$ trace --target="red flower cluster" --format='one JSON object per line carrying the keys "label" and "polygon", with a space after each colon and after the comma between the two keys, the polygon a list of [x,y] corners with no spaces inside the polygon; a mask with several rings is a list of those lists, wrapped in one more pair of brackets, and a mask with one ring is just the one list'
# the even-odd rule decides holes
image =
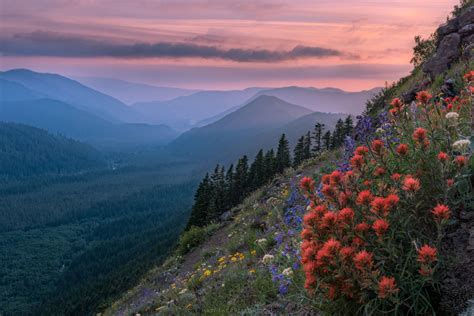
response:
{"label": "red flower cluster", "polygon": [[388,277],[384,276],[380,279],[378,287],[379,288],[378,295],[379,298],[386,298],[394,294],[398,293],[398,289],[396,285],[395,279],[392,277]]}
{"label": "red flower cluster", "polygon": [[303,177],[300,182],[300,185],[303,189],[311,192],[314,191],[315,186],[315,182],[312,178],[308,177]]}
{"label": "red flower cluster", "polygon": [[[329,300],[345,300],[361,306],[374,298],[387,299],[387,304],[375,304],[379,306],[390,306],[393,302],[410,300],[411,290],[427,283],[412,279],[403,285],[396,282],[406,282],[406,275],[413,275],[417,278],[431,277],[435,271],[438,256],[437,249],[426,244],[421,247],[415,255],[405,247],[413,244],[413,239],[429,243],[435,240],[442,227],[451,216],[451,211],[447,205],[439,204],[433,207],[429,199],[414,197],[437,196],[449,197],[454,181],[463,170],[469,158],[468,154],[453,157],[451,144],[442,138],[444,125],[439,123],[446,118],[446,103],[453,104],[456,109],[463,100],[459,98],[437,101],[426,91],[421,91],[416,96],[420,109],[413,115],[399,98],[391,102],[391,115],[387,124],[393,127],[394,138],[375,139],[364,146],[357,147],[349,160],[351,171],[336,170],[322,176],[320,194],[314,194],[315,182],[309,178],[302,178],[301,186],[311,203],[303,222],[304,228],[301,234],[303,241],[301,247],[303,268],[306,276],[305,288],[312,294],[317,291]],[[424,216],[435,220],[437,225],[425,220]],[[474,71],[467,80],[474,80]],[[393,139],[401,139],[395,145]],[[430,115],[438,116],[431,120]],[[400,298],[394,298],[400,292]],[[415,124],[420,127],[412,129]]]}
{"label": "red flower cluster", "polygon": [[451,214],[449,207],[445,205],[441,204],[437,204],[435,208],[432,211],[433,214],[438,222],[443,221],[441,220],[446,220],[450,218]]}
{"label": "red flower cluster", "polygon": [[425,91],[421,91],[416,94],[416,98],[421,104],[425,104],[425,105],[429,102],[432,97],[432,96],[429,92]]}
{"label": "red flower cluster", "polygon": [[403,187],[402,187],[404,191],[413,192],[419,191],[421,187],[420,185],[420,181],[417,179],[411,176],[406,176],[405,181],[404,179]]}
{"label": "red flower cluster", "polygon": [[401,144],[399,145],[398,145],[396,149],[397,153],[401,155],[401,156],[405,156],[407,154],[408,150],[408,145],[406,144]]}

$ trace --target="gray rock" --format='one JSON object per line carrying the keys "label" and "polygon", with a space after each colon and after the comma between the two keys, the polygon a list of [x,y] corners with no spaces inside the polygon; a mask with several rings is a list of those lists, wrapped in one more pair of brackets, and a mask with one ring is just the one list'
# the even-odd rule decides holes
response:
{"label": "gray rock", "polygon": [[468,24],[460,29],[458,33],[462,36],[460,37],[466,37],[474,34],[474,24]]}
{"label": "gray rock", "polygon": [[468,61],[472,59],[474,56],[474,43],[472,44],[470,44],[463,49],[463,53],[462,57],[466,60]]}
{"label": "gray rock", "polygon": [[450,68],[452,62],[456,60],[460,57],[460,48],[461,38],[458,33],[453,33],[446,36],[442,39],[434,56],[431,58],[424,64],[423,69],[424,72],[429,74],[433,78]]}
{"label": "gray rock", "polygon": [[228,211],[224,212],[224,213],[220,215],[220,220],[223,221],[228,221],[232,218],[233,214],[233,212],[231,211]]}
{"label": "gray rock", "polygon": [[474,6],[471,6],[458,18],[459,22],[459,27],[461,28],[469,24],[470,24],[474,23]]}
{"label": "gray rock", "polygon": [[473,44],[474,42],[474,34],[463,38],[463,42],[468,45],[471,44]]}
{"label": "gray rock", "polygon": [[459,28],[459,20],[456,18],[455,18],[439,26],[438,30],[437,31],[438,36],[441,38],[449,34],[456,32]]}

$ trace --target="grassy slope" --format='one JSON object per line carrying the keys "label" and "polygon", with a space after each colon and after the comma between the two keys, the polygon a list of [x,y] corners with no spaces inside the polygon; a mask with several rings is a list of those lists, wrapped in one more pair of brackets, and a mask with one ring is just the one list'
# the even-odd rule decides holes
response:
{"label": "grassy slope", "polygon": [[[326,153],[319,158],[309,161],[297,170],[290,169],[282,176],[277,177],[272,183],[255,192],[233,211],[232,219],[219,225],[213,225],[207,230],[213,230],[208,239],[202,244],[184,256],[174,255],[168,258],[165,264],[150,271],[140,284],[126,294],[105,312],[105,315],[128,315],[136,312],[174,314],[201,313],[208,314],[233,314],[242,312],[256,314],[286,310],[290,312],[310,311],[311,303],[307,299],[303,286],[303,276],[301,271],[295,272],[295,277],[285,296],[279,293],[279,281],[274,282],[268,264],[263,264],[262,259],[265,254],[272,254],[280,267],[285,266],[290,267],[299,261],[288,249],[297,249],[299,245],[299,224],[291,221],[297,217],[291,217],[291,212],[304,212],[304,207],[293,207],[305,204],[295,185],[303,175],[316,176],[332,166],[327,161],[334,161],[339,153]],[[266,239],[267,242],[257,243],[258,239]],[[283,255],[286,246],[288,255]],[[279,244],[275,239],[276,235],[280,240]]]}

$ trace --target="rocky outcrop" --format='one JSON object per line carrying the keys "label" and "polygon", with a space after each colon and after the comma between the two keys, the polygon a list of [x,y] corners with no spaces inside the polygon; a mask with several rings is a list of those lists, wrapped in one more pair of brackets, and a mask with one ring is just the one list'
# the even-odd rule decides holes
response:
{"label": "rocky outcrop", "polygon": [[458,17],[454,18],[443,24],[438,28],[436,32],[438,39],[436,51],[434,55],[423,65],[423,71],[428,74],[429,74],[432,79],[441,74],[450,68],[452,64],[462,57],[470,58],[472,55],[472,44],[474,44],[474,6],[471,6]]}

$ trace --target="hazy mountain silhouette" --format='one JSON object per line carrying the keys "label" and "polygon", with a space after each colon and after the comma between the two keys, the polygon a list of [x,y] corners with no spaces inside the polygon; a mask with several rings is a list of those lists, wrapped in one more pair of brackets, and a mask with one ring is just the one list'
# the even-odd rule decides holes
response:
{"label": "hazy mountain silhouette", "polygon": [[61,134],[76,139],[102,145],[117,145],[162,144],[167,143],[176,136],[176,132],[164,125],[131,124],[123,123],[114,123],[101,118],[61,101],[49,99],[39,99],[35,100],[16,101],[6,102],[0,102],[0,121],[22,123],[45,129],[51,132]]}
{"label": "hazy mountain silhouette", "polygon": [[311,110],[297,105],[291,104],[272,96],[260,96],[239,109],[231,113],[217,121],[204,127],[196,128],[184,133],[171,143],[169,147],[174,151],[181,154],[191,155],[197,158],[203,158],[215,161],[230,161],[243,154],[253,154],[254,148],[269,147],[269,142],[278,141],[279,134],[274,138],[268,137],[268,133],[275,131],[296,119],[312,113]]}
{"label": "hazy mountain silhouette", "polygon": [[366,101],[379,92],[381,88],[376,88],[369,90],[357,92],[348,92],[334,88],[323,88],[323,89],[299,87],[293,86],[295,87],[287,87],[264,90],[257,93],[256,98],[260,95],[270,95],[275,96],[290,103],[297,104],[308,108],[314,111],[333,113],[348,113],[358,115],[365,109]]}
{"label": "hazy mountain silhouette", "polygon": [[141,121],[138,113],[118,100],[83,85],[78,82],[57,74],[40,73],[25,69],[15,69],[0,73],[0,78],[12,82],[20,84],[29,89],[40,94],[45,97],[65,102],[77,108],[91,113],[110,121],[123,122],[137,122]]}
{"label": "hazy mountain silhouette", "polygon": [[164,87],[126,81],[112,78],[90,77],[75,77],[76,80],[85,85],[115,98],[127,104],[131,104],[140,102],[165,101],[173,99],[178,97],[185,96],[195,93],[197,90],[184,89],[171,87]]}
{"label": "hazy mountain silhouette", "polygon": [[0,79],[0,101],[16,101],[36,99],[46,97],[38,92],[32,90],[19,83],[14,82],[2,79]]}
{"label": "hazy mountain silhouette", "polygon": [[169,101],[160,101],[141,103],[135,103],[132,107],[146,117],[149,123],[160,123],[168,125],[176,129],[183,130],[191,128],[198,122],[223,112],[235,106],[243,103],[263,89],[259,88],[249,88],[244,90],[218,91],[201,91],[187,96],[179,97]]}

